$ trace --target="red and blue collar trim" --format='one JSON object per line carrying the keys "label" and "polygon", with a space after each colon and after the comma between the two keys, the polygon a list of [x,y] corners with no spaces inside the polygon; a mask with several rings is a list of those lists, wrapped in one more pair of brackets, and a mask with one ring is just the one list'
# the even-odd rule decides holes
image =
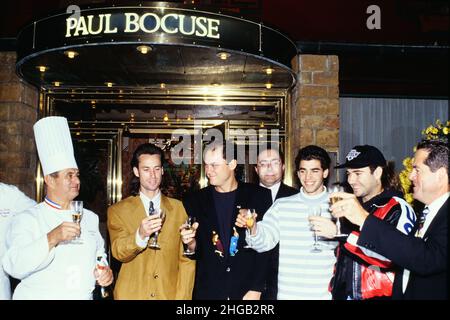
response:
{"label": "red and blue collar trim", "polygon": [[52,201],[46,197],[45,196],[44,201],[48,206],[49,206],[53,208],[58,210],[62,210],[62,206]]}

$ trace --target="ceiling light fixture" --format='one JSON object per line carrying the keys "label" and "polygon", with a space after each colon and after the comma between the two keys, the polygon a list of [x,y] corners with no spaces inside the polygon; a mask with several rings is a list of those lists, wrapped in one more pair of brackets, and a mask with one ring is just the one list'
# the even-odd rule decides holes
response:
{"label": "ceiling light fixture", "polygon": [[43,66],[37,66],[36,68],[41,72],[43,73],[44,72],[49,69],[47,68],[49,67]]}
{"label": "ceiling light fixture", "polygon": [[272,83],[266,83],[265,86],[267,89],[271,89],[272,87]]}
{"label": "ceiling light fixture", "polygon": [[145,45],[141,45],[136,48],[141,54],[147,54],[147,53],[152,51],[152,47]]}
{"label": "ceiling light fixture", "polygon": [[113,83],[111,82],[105,82],[106,86],[108,87],[112,87],[113,85]]}
{"label": "ceiling light fixture", "polygon": [[163,118],[163,121],[167,122],[169,119],[169,118],[167,113],[166,112]]}
{"label": "ceiling light fixture", "polygon": [[160,88],[163,89],[167,86],[166,85],[165,83],[160,83]]}
{"label": "ceiling light fixture", "polygon": [[55,87],[59,87],[61,83],[58,81],[54,81],[53,84]]}
{"label": "ceiling light fixture", "polygon": [[218,57],[222,60],[226,60],[230,57],[230,53],[224,52],[219,52],[217,53],[217,57]]}
{"label": "ceiling light fixture", "polygon": [[268,68],[264,68],[264,72],[265,71],[267,75],[270,75],[276,70],[270,67],[266,67]]}
{"label": "ceiling light fixture", "polygon": [[71,50],[67,50],[69,51],[65,51],[64,53],[68,58],[72,59],[76,57],[79,53],[75,51]]}

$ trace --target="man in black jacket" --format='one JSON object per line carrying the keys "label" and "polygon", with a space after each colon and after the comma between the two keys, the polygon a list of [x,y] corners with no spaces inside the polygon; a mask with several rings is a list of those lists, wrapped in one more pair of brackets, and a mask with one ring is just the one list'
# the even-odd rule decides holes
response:
{"label": "man in black jacket", "polygon": [[[290,196],[298,193],[298,190],[287,185],[282,182],[285,168],[283,161],[284,157],[278,149],[269,147],[259,151],[255,168],[256,173],[258,174],[260,186],[270,189],[273,203],[277,199]],[[267,282],[267,286],[262,295],[262,300],[276,300],[277,298],[278,269],[279,265],[279,244],[276,245],[270,257]]]}
{"label": "man in black jacket", "polygon": [[413,197],[426,205],[409,236],[403,234],[384,221],[370,215],[361,207],[354,196],[346,193],[337,193],[330,196],[339,196],[344,199],[337,202],[330,208],[336,217],[344,216],[362,229],[357,244],[385,256],[403,269],[396,276],[394,281],[393,298],[397,299],[420,300],[431,299],[448,300],[448,280],[447,273],[448,265],[447,254],[448,246],[447,219],[449,203],[449,171],[448,167],[449,147],[448,142],[430,141],[422,141],[417,147],[413,164],[413,169],[409,177],[413,184]]}
{"label": "man in black jacket", "polygon": [[[404,234],[410,233],[413,227],[415,219],[414,212],[407,202],[403,200],[399,191],[399,184],[392,167],[388,165],[382,153],[376,147],[368,145],[360,145],[352,148],[346,157],[346,162],[336,168],[346,168],[347,180],[353,190],[353,197],[370,215],[387,223],[393,228]],[[333,299],[338,300],[344,300],[391,299],[393,288],[392,282],[398,267],[387,257],[380,256],[369,249],[362,248],[357,244],[360,233],[358,226],[352,225],[349,236],[341,243],[338,249],[336,269],[331,283]]]}
{"label": "man in black jacket", "polygon": [[256,209],[259,221],[272,203],[269,190],[256,185],[238,182],[235,176],[235,171],[237,164],[237,157],[235,151],[233,159],[227,159],[226,149],[235,146],[227,144],[213,144],[206,149],[204,155],[205,173],[209,181],[209,186],[198,191],[185,196],[183,203],[188,214],[196,218],[196,231],[181,230],[182,241],[188,246],[190,251],[195,251],[196,267],[196,275],[193,295],[193,299],[208,299],[255,300],[260,299],[261,293],[266,286],[269,252],[260,254],[251,249],[245,248],[245,229],[233,227],[239,208],[249,208]]}

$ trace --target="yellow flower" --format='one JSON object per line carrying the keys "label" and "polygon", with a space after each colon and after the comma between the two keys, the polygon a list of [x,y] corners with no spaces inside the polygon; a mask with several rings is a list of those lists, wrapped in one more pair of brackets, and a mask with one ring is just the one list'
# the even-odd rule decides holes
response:
{"label": "yellow flower", "polygon": [[443,133],[446,135],[448,135],[449,131],[449,128],[448,127],[444,127],[443,129]]}

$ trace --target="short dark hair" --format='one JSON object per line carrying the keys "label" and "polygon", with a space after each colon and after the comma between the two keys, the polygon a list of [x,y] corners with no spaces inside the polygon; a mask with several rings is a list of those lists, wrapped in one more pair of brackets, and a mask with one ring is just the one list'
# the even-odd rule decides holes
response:
{"label": "short dark hair", "polygon": [[[139,168],[139,157],[144,154],[153,155],[159,155],[162,168],[164,164],[164,153],[161,148],[153,144],[149,143],[145,143],[138,146],[134,152],[131,161],[131,168],[133,173],[133,168]],[[133,174],[133,175],[130,181],[130,190],[131,194],[135,196],[139,194],[140,186],[140,182],[138,177]]]}
{"label": "short dark hair", "polygon": [[[295,163],[296,171],[300,170],[299,169],[300,163],[303,160],[309,161],[310,160],[319,160],[322,170],[330,169],[331,160],[326,150],[318,146],[314,145],[309,145],[300,149],[295,159]],[[325,186],[328,184],[328,180],[330,176],[329,174],[323,182]]]}
{"label": "short dark hair", "polygon": [[321,167],[324,171],[325,170],[330,168],[331,160],[327,152],[327,151],[322,148],[315,145],[309,145],[305,147],[300,149],[296,157],[295,162],[296,171],[300,170],[299,169],[300,162],[303,160],[316,160],[320,161]]}
{"label": "short dark hair", "polygon": [[448,167],[449,157],[449,144],[441,141],[433,140],[422,140],[417,146],[416,150],[424,149],[429,153],[424,163],[429,167],[432,172],[434,172],[441,168],[445,168],[450,182],[450,176]]}

